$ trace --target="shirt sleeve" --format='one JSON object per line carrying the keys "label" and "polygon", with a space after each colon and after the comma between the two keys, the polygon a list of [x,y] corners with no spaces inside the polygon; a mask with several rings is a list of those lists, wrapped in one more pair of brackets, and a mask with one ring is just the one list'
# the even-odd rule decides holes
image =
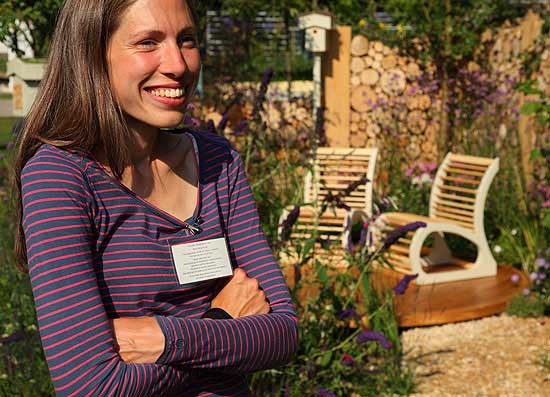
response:
{"label": "shirt sleeve", "polygon": [[157,317],[166,338],[166,348],[158,363],[179,363],[200,368],[215,368],[230,372],[246,372],[275,367],[289,360],[296,351],[297,341],[298,321],[290,295],[280,268],[276,262],[260,225],[257,208],[240,158],[235,152],[233,161],[227,167],[227,189],[221,190],[219,199],[221,215],[225,224],[230,254],[235,265],[245,270],[249,277],[256,278],[264,291],[271,307],[270,314],[242,317],[237,319],[215,320],[188,319],[175,317]]}
{"label": "shirt sleeve", "polygon": [[122,396],[151,396],[169,394],[182,385],[182,372],[170,366],[153,364],[125,364],[115,349],[115,341],[101,296],[94,266],[94,252],[93,207],[87,183],[78,163],[62,153],[43,149],[27,163],[22,172],[23,226],[26,240],[30,279],[32,286],[42,344],[57,396],[113,395]]}

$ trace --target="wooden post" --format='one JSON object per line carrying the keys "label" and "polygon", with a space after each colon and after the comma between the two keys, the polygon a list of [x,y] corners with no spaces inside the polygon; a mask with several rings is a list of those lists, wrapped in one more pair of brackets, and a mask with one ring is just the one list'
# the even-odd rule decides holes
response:
{"label": "wooden post", "polygon": [[324,126],[327,139],[327,145],[334,147],[345,147],[350,146],[350,77],[350,64],[351,26],[338,26],[333,30],[329,31],[327,43],[327,51],[324,55],[323,60],[323,80],[325,115],[325,122]]}

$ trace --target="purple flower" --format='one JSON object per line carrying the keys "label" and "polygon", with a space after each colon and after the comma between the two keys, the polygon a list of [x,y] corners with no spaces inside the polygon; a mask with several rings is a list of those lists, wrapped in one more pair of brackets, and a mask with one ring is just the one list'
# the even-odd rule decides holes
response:
{"label": "purple flower", "polygon": [[320,387],[318,388],[317,389],[317,397],[338,397],[334,393],[328,390],[321,387]]}
{"label": "purple flower", "polygon": [[267,89],[267,86],[270,82],[273,76],[273,70],[270,66],[264,73],[261,80],[261,91],[262,89],[262,88]]}
{"label": "purple flower", "polygon": [[233,134],[237,136],[244,132],[248,129],[248,124],[246,120],[242,120],[238,125],[233,128]]}
{"label": "purple flower", "polygon": [[297,286],[301,279],[301,269],[299,265],[298,264],[294,264],[294,286]]}
{"label": "purple flower", "polygon": [[534,272],[532,272],[529,277],[530,279],[530,281],[536,281],[538,278],[538,273]]}
{"label": "purple flower", "polygon": [[416,221],[396,228],[387,234],[386,238],[384,242],[384,249],[388,249],[392,245],[396,243],[400,238],[404,237],[407,233],[412,232],[422,227],[426,227],[426,222]]}
{"label": "purple flower", "polygon": [[209,119],[206,124],[206,131],[207,131],[211,133],[216,133],[216,128],[214,123],[213,120]]}
{"label": "purple flower", "polygon": [[346,211],[350,211],[351,209],[351,207],[345,203],[345,202],[340,199],[336,200],[336,207],[339,208],[346,210]]}
{"label": "purple flower", "polygon": [[411,275],[405,275],[393,288],[394,293],[397,295],[404,295],[411,281],[417,278],[419,274],[413,274]]}
{"label": "purple flower", "polygon": [[545,262],[547,261],[543,258],[540,257],[535,260],[535,265],[539,268],[544,268],[547,262]]}
{"label": "purple flower", "polygon": [[341,361],[342,365],[347,366],[349,366],[353,365],[354,361],[353,359],[348,353],[344,354]]}
{"label": "purple flower", "polygon": [[186,116],[184,119],[183,123],[188,126],[194,127],[198,127],[200,126],[200,122],[197,118],[193,117]]}
{"label": "purple flower", "polygon": [[528,296],[530,294],[530,290],[528,288],[524,288],[522,291],[522,292],[524,296]]}
{"label": "purple flower", "polygon": [[291,229],[294,224],[295,224],[299,216],[300,212],[300,208],[299,206],[295,206],[289,213],[286,218],[281,224],[282,228],[280,239],[282,241],[287,241],[290,237]]}
{"label": "purple flower", "polygon": [[368,231],[369,226],[369,222],[364,222],[361,231],[359,244],[361,247],[365,245],[366,244]]}
{"label": "purple flower", "polygon": [[360,317],[358,313],[353,309],[345,309],[336,314],[337,319],[342,320],[346,318],[349,318],[360,319]]}
{"label": "purple flower", "polygon": [[514,273],[511,277],[511,281],[515,284],[517,284],[520,280],[520,276],[516,273]]}
{"label": "purple flower", "polygon": [[369,330],[363,330],[356,338],[356,342],[360,345],[368,341],[375,341],[379,343],[386,350],[392,347],[391,343],[388,341],[384,335],[375,331]]}
{"label": "purple flower", "polygon": [[227,124],[228,120],[228,114],[226,113],[224,114],[223,114],[222,118],[219,123],[217,128],[218,128],[219,131],[223,132]]}
{"label": "purple flower", "polygon": [[346,249],[349,252],[347,253],[352,253],[353,251],[353,237],[351,231],[350,231],[347,236]]}

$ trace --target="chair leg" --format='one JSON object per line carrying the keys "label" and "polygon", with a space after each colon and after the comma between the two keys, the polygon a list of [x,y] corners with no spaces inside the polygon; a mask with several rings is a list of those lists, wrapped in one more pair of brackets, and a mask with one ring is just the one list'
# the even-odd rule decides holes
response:
{"label": "chair leg", "polygon": [[445,241],[444,237],[444,233],[440,232],[431,233],[434,239],[433,247],[430,253],[420,259],[422,266],[433,266],[438,265],[445,264],[450,262],[452,258],[452,253]]}

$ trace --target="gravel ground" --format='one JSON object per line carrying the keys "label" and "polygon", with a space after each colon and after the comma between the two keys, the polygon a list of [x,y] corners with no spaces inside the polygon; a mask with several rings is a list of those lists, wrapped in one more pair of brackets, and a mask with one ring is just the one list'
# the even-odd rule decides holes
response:
{"label": "gravel ground", "polygon": [[402,332],[402,341],[405,354],[405,363],[416,372],[417,392],[412,396],[433,397],[458,396],[533,397],[550,396],[550,317],[535,319],[523,319],[502,314],[477,320],[431,327],[413,328]]}

